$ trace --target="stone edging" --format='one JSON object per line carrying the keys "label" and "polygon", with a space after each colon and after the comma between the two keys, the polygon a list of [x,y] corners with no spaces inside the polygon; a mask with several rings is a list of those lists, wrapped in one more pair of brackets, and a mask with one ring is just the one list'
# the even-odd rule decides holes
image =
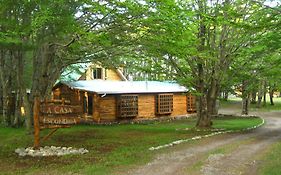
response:
{"label": "stone edging", "polygon": [[200,139],[209,137],[221,134],[230,133],[245,131],[247,131],[255,129],[261,126],[265,123],[265,120],[263,119],[264,118],[258,117],[262,119],[262,122],[261,123],[257,125],[252,127],[246,128],[239,130],[235,131],[237,130],[220,131],[205,135],[201,136],[197,136],[187,139],[183,139],[175,141],[172,142],[167,144],[154,147],[150,147],[149,150],[151,151],[158,150],[164,148],[170,147],[176,145],[187,142],[194,140],[198,140]]}
{"label": "stone edging", "polygon": [[33,147],[23,148],[17,148],[15,151],[18,155],[22,157],[26,156],[39,157],[56,156],[60,156],[74,154],[85,154],[89,152],[87,149],[83,148],[76,149],[71,147],[64,147],[48,146],[44,146],[46,147],[41,147],[38,149],[34,149]]}

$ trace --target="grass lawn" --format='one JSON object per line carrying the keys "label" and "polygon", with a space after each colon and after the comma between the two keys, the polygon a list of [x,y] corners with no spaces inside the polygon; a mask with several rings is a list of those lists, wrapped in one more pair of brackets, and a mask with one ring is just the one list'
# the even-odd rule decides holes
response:
{"label": "grass lawn", "polygon": [[[149,151],[149,147],[165,144],[177,140],[190,138],[197,135],[202,135],[210,133],[209,131],[183,130],[186,128],[192,128],[195,124],[196,118],[189,118],[189,119],[161,122],[153,122],[145,124],[127,124],[106,126],[98,125],[86,125],[74,126],[68,129],[61,129],[56,133],[46,142],[41,144],[44,145],[64,146],[71,146],[77,148],[83,147],[91,151],[84,155],[71,155],[60,157],[46,157],[42,158],[24,157],[20,157],[14,153],[15,149],[21,147],[28,147],[32,145],[34,136],[26,135],[24,128],[18,129],[0,127],[0,174],[66,174],[70,172],[73,174],[121,174],[134,167],[145,163],[152,159],[154,155],[162,151]],[[261,119],[257,118],[222,118],[213,120],[213,128],[221,128],[229,130],[237,130],[253,126],[261,123]],[[46,134],[46,129],[42,134]],[[196,145],[196,140],[192,142]]]}
{"label": "grass lawn", "polygon": [[260,166],[259,173],[259,174],[268,175],[280,175],[281,173],[280,164],[281,166],[281,141],[279,141],[279,142],[273,145],[270,150],[265,156],[262,160],[264,162],[262,166]]}
{"label": "grass lawn", "polygon": [[[269,98],[268,96],[267,98],[267,102],[265,106],[261,106],[261,108],[257,108],[256,105],[257,104],[250,104],[250,111],[268,111],[277,110],[281,110],[281,97],[277,97],[273,98],[274,104],[275,105],[270,105]],[[241,103],[242,99],[238,97],[232,97],[227,100],[229,101],[220,101],[220,104],[222,108],[233,108],[233,106],[235,106],[241,108],[241,105],[237,106],[238,103],[242,104]]]}

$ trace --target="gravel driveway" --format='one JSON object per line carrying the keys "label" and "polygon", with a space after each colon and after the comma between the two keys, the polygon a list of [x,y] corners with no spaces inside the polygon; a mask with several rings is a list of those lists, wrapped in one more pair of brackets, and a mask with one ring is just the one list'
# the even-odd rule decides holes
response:
{"label": "gravel driveway", "polygon": [[[266,123],[260,128],[250,131],[239,133],[226,134],[200,140],[197,145],[188,145],[188,144],[166,149],[166,153],[160,155],[151,162],[128,173],[134,175],[173,175],[177,174],[216,175],[227,175],[250,174],[252,175],[257,174],[257,168],[263,164],[259,159],[268,149],[273,143],[281,139],[281,111],[275,112],[252,112],[251,114],[259,115],[265,119]],[[240,114],[239,109],[225,109],[220,111],[220,113],[227,114]]]}

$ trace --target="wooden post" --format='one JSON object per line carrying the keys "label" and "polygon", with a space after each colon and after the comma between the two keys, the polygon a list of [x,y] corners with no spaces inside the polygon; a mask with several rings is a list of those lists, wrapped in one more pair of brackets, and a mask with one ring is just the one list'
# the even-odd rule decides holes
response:
{"label": "wooden post", "polygon": [[42,142],[45,141],[59,129],[60,128],[54,128],[49,134],[42,139]]}
{"label": "wooden post", "polygon": [[92,105],[93,110],[93,114],[92,114],[94,121],[97,121],[95,122],[100,123],[100,115],[99,108],[100,98],[98,94],[94,93],[93,96],[93,107]]}
{"label": "wooden post", "polygon": [[38,97],[35,97],[34,102],[33,110],[34,124],[34,148],[37,149],[40,147],[40,130],[39,119],[40,105],[40,101]]}

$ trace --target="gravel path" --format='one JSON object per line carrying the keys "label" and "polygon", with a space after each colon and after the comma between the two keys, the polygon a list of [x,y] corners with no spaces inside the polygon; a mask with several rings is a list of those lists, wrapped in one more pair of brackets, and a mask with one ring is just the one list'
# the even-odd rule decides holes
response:
{"label": "gravel path", "polygon": [[[225,175],[252,174],[257,174],[256,169],[262,164],[257,160],[273,143],[281,139],[281,111],[279,112],[256,112],[250,113],[263,117],[266,121],[265,125],[255,130],[241,133],[229,134],[222,135],[204,139],[198,141],[198,144],[191,146],[189,145],[167,149],[167,153],[157,156],[152,162],[127,173],[134,175],[173,175],[180,174]],[[240,110],[230,109],[225,109],[220,111],[220,113],[227,114],[240,114]],[[227,150],[227,151],[215,153],[219,149]]]}

